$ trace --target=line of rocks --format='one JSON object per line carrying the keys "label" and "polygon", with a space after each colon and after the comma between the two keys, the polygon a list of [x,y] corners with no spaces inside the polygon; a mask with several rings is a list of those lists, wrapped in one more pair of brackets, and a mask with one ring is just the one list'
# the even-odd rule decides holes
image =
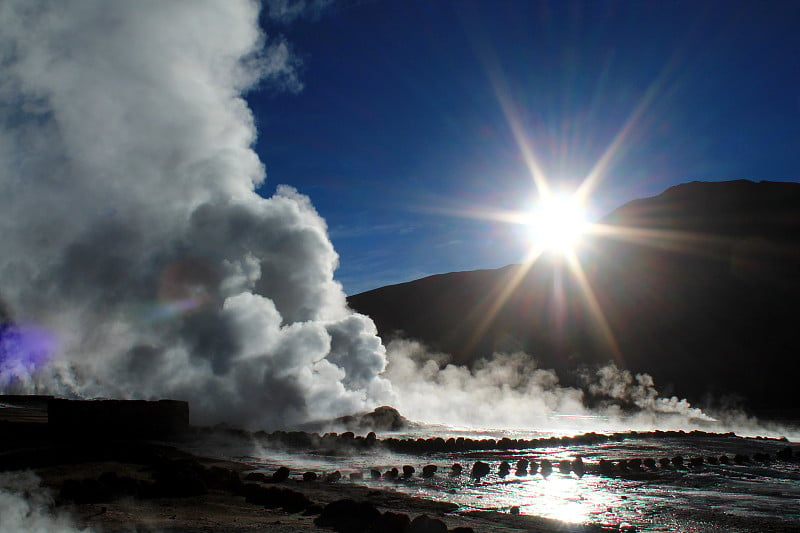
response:
{"label": "line of rocks", "polygon": [[[773,455],[758,451],[750,456],[745,454],[700,456],[685,458],[681,455],[660,458],[600,459],[598,463],[585,463],[581,456],[554,461],[544,458],[538,461],[521,458],[513,465],[508,461],[501,461],[495,471],[497,477],[504,478],[510,475],[512,470],[517,477],[532,476],[538,473],[546,478],[556,470],[563,475],[573,474],[579,478],[588,473],[599,475],[620,475],[662,470],[698,469],[704,466],[766,464],[774,460],[781,461],[789,461],[800,460],[800,453],[796,453],[788,445]],[[382,472],[377,469],[370,469],[369,474],[370,479],[395,481],[411,479],[416,473],[416,467],[404,464],[401,468],[393,467]],[[473,463],[469,473],[470,478],[479,480],[493,472],[490,463],[478,460]],[[329,482],[340,481],[343,477],[339,471],[320,475],[313,472],[307,472],[303,474],[304,481],[314,481],[320,479]],[[420,477],[428,479],[445,470],[434,464],[428,464],[422,467]],[[465,468],[459,463],[455,463],[449,467],[448,477],[456,477],[461,476]],[[361,472],[354,472],[349,474],[350,481],[362,481],[366,476]],[[260,473],[250,473],[248,479],[263,481],[268,477]]]}
{"label": "line of rocks", "polygon": [[[555,437],[532,439],[513,439],[509,438],[493,439],[473,439],[464,437],[402,438],[390,437],[379,439],[373,430],[363,436],[350,431],[339,433],[332,432],[321,434],[303,431],[288,431],[280,430],[271,432],[259,431],[252,433],[245,430],[229,428],[194,428],[198,436],[221,432],[242,438],[253,438],[265,445],[311,450],[368,449],[379,446],[394,452],[412,454],[423,454],[445,452],[451,453],[494,450],[524,450],[565,446],[590,445],[644,438],[651,439],[671,439],[717,437],[737,437],[734,433],[719,434],[696,430],[691,432],[677,431],[624,432],[609,434],[587,433],[575,436]],[[757,440],[774,441],[786,441],[786,438],[776,439],[760,437]]]}
{"label": "line of rocks", "polygon": [[787,446],[776,452],[774,456],[764,452],[757,452],[750,455],[739,453],[731,456],[723,455],[696,456],[685,458],[680,454],[673,457],[649,458],[615,459],[617,460],[600,459],[596,469],[597,473],[610,476],[634,473],[653,472],[660,470],[678,470],[697,469],[709,466],[713,467],[717,466],[738,465],[768,464],[774,461],[788,462],[793,461],[800,461],[800,452],[794,452],[791,447]]}

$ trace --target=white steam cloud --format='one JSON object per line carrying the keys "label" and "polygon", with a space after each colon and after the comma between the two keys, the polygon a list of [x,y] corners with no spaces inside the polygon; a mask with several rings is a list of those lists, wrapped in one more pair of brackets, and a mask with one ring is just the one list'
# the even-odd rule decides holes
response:
{"label": "white steam cloud", "polygon": [[0,533],[17,533],[21,532],[36,533],[91,533],[89,529],[81,529],[74,525],[73,521],[65,513],[52,513],[53,501],[49,491],[41,487],[39,478],[30,471],[22,472],[0,473]]}
{"label": "white steam cloud", "polygon": [[[669,429],[689,429],[706,426],[713,420],[685,400],[660,397],[649,374],[634,375],[611,364],[583,376],[584,389],[562,386],[554,371],[538,368],[533,357],[524,353],[496,354],[489,360],[480,361],[473,369],[450,364],[441,366],[446,357],[433,355],[421,344],[415,341],[395,340],[387,346],[389,363],[386,372],[397,394],[397,408],[405,415],[414,420],[457,427],[476,427],[502,429],[534,429],[570,432]],[[593,408],[586,407],[586,392],[607,401]],[[635,408],[626,411],[627,404]]]}
{"label": "white steam cloud", "polygon": [[[246,0],[5,0],[0,3],[0,251],[0,393],[48,393],[78,397],[178,398],[190,401],[194,423],[224,422],[254,428],[268,428],[339,416],[390,403],[412,420],[453,425],[516,428],[553,427],[556,417],[575,429],[599,430],[597,415],[630,427],[669,427],[705,417],[683,400],[659,398],[651,379],[608,367],[586,375],[586,392],[639,407],[637,418],[624,417],[613,401],[593,411],[585,407],[585,391],[561,386],[556,375],[522,354],[499,356],[473,369],[440,364],[417,343],[402,340],[389,345],[389,360],[371,319],[348,310],[342,287],[332,278],[338,262],[324,223],[307,198],[286,185],[266,200],[253,192],[266,175],[252,147],[256,134],[253,117],[241,94],[260,83],[284,92],[302,90],[297,61],[285,40],[263,34],[258,25],[259,3]],[[266,18],[280,24],[320,13],[328,0],[278,0],[266,3]]]}
{"label": "white steam cloud", "polygon": [[[241,425],[266,427],[363,410],[392,399],[391,386],[382,376],[386,356],[371,319],[348,310],[341,285],[332,278],[338,259],[328,238],[325,224],[306,197],[286,186],[266,200],[253,192],[266,174],[251,146],[256,136],[253,118],[241,94],[259,82],[290,90],[300,90],[295,61],[285,41],[273,41],[258,29],[258,3],[244,0],[109,1],[9,0],[0,3],[0,248],[0,299],[15,328],[5,328],[6,346],[0,355],[1,391],[51,393],[76,396],[171,397],[190,400],[195,423],[225,421]],[[42,342],[23,331],[45,331],[56,349],[42,352]],[[279,19],[294,16],[297,5],[284,2]]]}

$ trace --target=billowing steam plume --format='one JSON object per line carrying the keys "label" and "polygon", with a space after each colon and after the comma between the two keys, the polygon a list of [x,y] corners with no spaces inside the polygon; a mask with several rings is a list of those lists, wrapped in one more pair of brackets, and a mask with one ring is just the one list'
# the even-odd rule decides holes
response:
{"label": "billowing steam plume", "polygon": [[[491,359],[480,361],[473,369],[450,364],[442,365],[448,356],[437,357],[417,341],[395,340],[388,344],[388,365],[386,373],[397,393],[397,408],[412,420],[455,426],[506,429],[536,429],[569,432],[665,429],[685,429],[702,427],[713,420],[683,399],[660,397],[651,377],[646,374],[634,375],[611,364],[584,373],[582,389],[562,386],[555,371],[539,368],[533,357],[525,353],[495,354]],[[601,401],[593,408],[586,407],[587,394]]]}
{"label": "billowing steam plume", "polygon": [[0,256],[0,311],[14,326],[4,325],[0,348],[0,391],[54,393],[76,396],[171,397],[190,400],[196,423],[221,421],[263,427],[362,410],[391,399],[391,388],[384,378],[385,352],[371,320],[348,310],[341,286],[332,277],[338,258],[328,238],[325,224],[305,196],[286,186],[266,200],[253,192],[266,174],[251,146],[256,134],[253,118],[241,94],[258,82],[299,91],[294,61],[284,41],[272,41],[258,29],[258,4],[247,0],[135,1],[8,0],[0,3]]}
{"label": "billowing steam plume", "polygon": [[[280,90],[301,91],[295,60],[285,42],[263,34],[258,27],[259,4],[245,0],[82,0],[3,0],[0,7],[0,392],[49,393],[80,397],[178,398],[190,401],[195,423],[227,422],[237,425],[266,428],[343,415],[391,402],[408,418],[454,425],[523,428],[552,426],[553,417],[567,415],[568,424],[597,413],[584,407],[585,391],[560,386],[556,375],[523,354],[500,356],[474,369],[442,365],[417,343],[402,340],[390,345],[390,366],[372,320],[348,310],[341,286],[332,277],[338,261],[325,225],[306,197],[285,185],[267,200],[254,193],[266,174],[251,146],[256,135],[253,118],[241,94],[261,82]],[[659,399],[651,379],[608,367],[586,375],[586,393],[615,400],[602,406],[599,413],[617,421],[619,403],[638,406],[643,417],[677,413],[682,421],[704,417],[684,401]],[[268,2],[267,16],[283,24],[325,8],[326,0]],[[582,429],[597,430],[595,418]]]}

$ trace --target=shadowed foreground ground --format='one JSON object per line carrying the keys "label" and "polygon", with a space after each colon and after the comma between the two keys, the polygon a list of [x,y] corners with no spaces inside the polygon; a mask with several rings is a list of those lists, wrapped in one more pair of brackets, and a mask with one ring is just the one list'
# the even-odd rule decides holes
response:
{"label": "shadowed foreground ground", "polygon": [[[459,511],[456,505],[403,494],[387,487],[377,489],[337,475],[301,480],[302,472],[266,472],[254,470],[252,465],[188,453],[180,448],[212,449],[221,432],[200,431],[171,443],[113,439],[54,438],[5,431],[0,449],[0,473],[34,472],[53,497],[45,512],[69,516],[77,529],[107,532],[314,531],[426,533],[466,533],[470,531],[599,532],[636,531],[630,526],[597,524],[575,525],[541,518],[494,511]],[[710,526],[702,531],[726,531],[726,520],[739,531],[797,531],[791,523],[781,523],[780,519],[743,524],[742,518],[711,512],[705,517],[695,512],[689,519]],[[659,475],[647,467],[629,460],[624,468],[617,462],[586,463],[586,474],[643,479]],[[771,461],[796,461],[789,446],[785,448],[786,457],[772,455]],[[352,441],[348,434],[331,435],[331,439]],[[239,431],[220,430],[227,438]],[[605,437],[611,439],[624,439],[622,435]],[[4,531],[3,519],[0,515],[0,530]],[[392,439],[374,445],[392,444]],[[428,521],[418,519],[422,515],[429,517]]]}
{"label": "shadowed foreground ground", "polygon": [[[344,499],[367,502],[380,513],[406,514],[411,521],[421,515],[441,520],[450,531],[469,531],[469,527],[476,531],[619,531],[612,527],[567,525],[552,520],[492,512],[455,513],[457,505],[413,497],[391,490],[376,490],[356,482],[288,479],[279,481],[267,475],[257,480],[246,480],[249,465],[206,457],[197,457],[165,444],[114,441],[101,444],[79,443],[49,443],[6,449],[0,458],[0,470],[32,470],[41,480],[41,484],[54,496],[50,512],[70,515],[76,528],[107,532],[154,531],[186,532],[225,531],[359,531],[359,524],[330,521],[327,527],[315,525],[329,503]],[[396,531],[443,531],[437,522],[432,529],[401,527]],[[392,531],[387,526],[375,525],[370,531]]]}
{"label": "shadowed foreground ground", "polygon": [[[597,476],[645,483],[657,481],[697,483],[704,475],[730,463],[747,475],[769,470],[771,464],[785,469],[785,480],[795,479],[800,454],[784,439],[745,439],[729,434],[666,432],[595,434],[537,439],[378,438],[373,431],[361,436],[351,431],[321,434],[304,431],[249,432],[232,428],[198,428],[188,426],[188,407],[176,402],[68,402],[45,397],[5,398],[7,406],[0,410],[0,532],[30,530],[39,516],[69,517],[67,522],[78,530],[107,532],[316,531],[410,533],[467,533],[471,531],[598,532],[636,531],[623,523],[575,525],[518,513],[519,507],[495,507],[497,511],[468,511],[452,503],[420,498],[409,481],[423,476],[469,476],[474,484],[490,473],[502,482],[513,467],[499,456],[505,452],[512,463],[528,451],[581,446],[577,459],[551,462],[548,455],[536,454],[516,463],[517,477],[538,474],[546,478],[558,469],[562,476]],[[248,464],[225,459],[259,453],[254,450],[344,458],[379,451],[427,465],[415,473],[411,464],[386,471],[363,468],[359,471],[293,472],[283,467],[264,471],[263,463]],[[797,531],[789,516],[733,516],[717,506],[669,507],[662,519],[675,515],[688,531]],[[706,455],[655,459],[651,455],[637,456],[635,442],[645,439],[645,450],[663,449],[657,442],[694,442]],[[380,422],[384,430],[404,420],[393,410],[383,407],[359,420],[341,419],[342,425]],[[363,484],[365,477],[379,478],[380,483]],[[613,455],[592,453],[602,449],[615,450]],[[647,531],[661,531],[658,519]],[[231,444],[245,452],[230,454]],[[149,432],[151,441],[140,437]]]}

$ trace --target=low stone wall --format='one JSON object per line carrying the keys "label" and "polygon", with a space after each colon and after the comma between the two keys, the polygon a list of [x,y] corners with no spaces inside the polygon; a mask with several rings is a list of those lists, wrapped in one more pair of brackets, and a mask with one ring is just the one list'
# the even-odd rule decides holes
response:
{"label": "low stone wall", "polygon": [[55,398],[51,395],[0,395],[0,404],[1,404],[16,408],[28,408],[35,409],[39,408],[46,409],[48,403]]}
{"label": "low stone wall", "polygon": [[187,402],[174,400],[145,401],[141,400],[75,400],[53,399],[48,402],[48,425],[52,433],[69,437],[92,437],[157,438],[173,436],[189,430],[189,407]]}

